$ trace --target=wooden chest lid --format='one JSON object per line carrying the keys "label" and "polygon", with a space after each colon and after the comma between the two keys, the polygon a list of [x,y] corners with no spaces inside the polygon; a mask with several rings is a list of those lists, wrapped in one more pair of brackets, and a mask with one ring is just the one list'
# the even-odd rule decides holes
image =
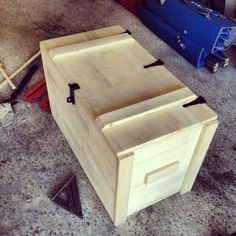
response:
{"label": "wooden chest lid", "polygon": [[[164,136],[181,130],[193,125],[197,125],[204,122],[216,119],[217,115],[205,104],[198,105],[184,108],[184,104],[191,102],[198,97],[182,83],[162,65],[144,68],[157,60],[143,48],[136,40],[126,33],[118,33],[110,34],[105,37],[91,37],[92,40],[88,40],[88,33],[82,33],[78,42],[71,40],[71,45],[60,43],[53,46],[53,41],[50,42],[51,46],[48,50],[48,55],[63,79],[67,83],[78,83],[80,87],[79,96],[83,101],[87,110],[94,119],[95,123],[103,132],[115,153],[123,154],[133,149],[138,146]],[[117,26],[115,31],[120,32],[124,31],[121,27]]]}
{"label": "wooden chest lid", "polygon": [[181,82],[169,74],[161,74],[168,71],[162,72],[157,68],[150,68],[145,69],[144,66],[154,62],[156,60],[149,53],[128,34],[123,34],[117,35],[89,41],[58,48],[50,50],[49,54],[59,70],[69,82],[77,82],[80,86],[80,94],[87,102],[96,116],[139,102],[155,97],[168,92],[173,91],[184,86]]}

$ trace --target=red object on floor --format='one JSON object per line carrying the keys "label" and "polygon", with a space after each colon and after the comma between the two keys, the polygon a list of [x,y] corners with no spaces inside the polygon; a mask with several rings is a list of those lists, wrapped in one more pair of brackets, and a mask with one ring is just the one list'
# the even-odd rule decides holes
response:
{"label": "red object on floor", "polygon": [[145,1],[143,0],[116,0],[116,2],[117,2],[133,13],[136,15],[138,15],[138,6],[143,2]]}
{"label": "red object on floor", "polygon": [[32,103],[38,100],[47,93],[47,89],[46,84],[45,85],[39,88],[36,93],[35,93],[28,98],[26,100],[31,103]]}
{"label": "red object on floor", "polygon": [[49,99],[47,95],[44,99],[39,102],[39,106],[43,109],[49,112],[50,112],[50,108]]}
{"label": "red object on floor", "polygon": [[39,106],[46,111],[50,112],[49,98],[48,98],[46,82],[45,80],[42,80],[39,82],[34,86],[27,91],[21,98],[29,102],[29,103],[38,102]]}
{"label": "red object on floor", "polygon": [[[47,92],[46,83],[46,81],[44,80],[42,80],[34,86],[27,92],[22,96],[22,100],[23,99],[31,103],[35,101],[39,98],[45,93]],[[45,90],[46,88],[46,92]]]}

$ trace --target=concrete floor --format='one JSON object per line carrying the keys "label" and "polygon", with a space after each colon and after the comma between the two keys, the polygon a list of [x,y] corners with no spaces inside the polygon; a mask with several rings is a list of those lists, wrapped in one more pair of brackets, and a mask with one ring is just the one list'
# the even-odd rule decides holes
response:
{"label": "concrete floor", "polygon": [[[9,73],[22,63],[39,49],[39,41],[46,39],[118,24],[131,31],[133,36],[150,52],[157,58],[161,58],[165,63],[167,68],[196,93],[205,97],[208,101],[209,106],[219,114],[220,125],[205,160],[192,191],[182,196],[177,194],[135,214],[128,218],[127,222],[116,229],[112,223],[70,148],[50,114],[40,110],[37,104],[29,104],[21,101],[14,106],[15,117],[12,126],[0,129],[0,235],[14,235],[18,236],[33,235],[144,235],[155,235],[166,236],[170,235],[203,236],[227,236],[236,230],[236,137],[236,49],[231,50],[232,62],[226,70],[221,70],[216,74],[210,74],[205,69],[197,70],[162,41],[153,34],[133,15],[111,0],[49,0],[20,0],[1,0],[0,15],[0,59],[6,67]],[[54,204],[49,198],[52,190],[58,182],[71,172],[75,173],[78,179],[84,216],[82,220],[68,213]],[[43,71],[40,60],[37,60],[40,68],[29,86],[43,78]],[[0,98],[5,98],[12,90],[7,86],[0,90]],[[16,78],[15,82],[19,83],[25,72]]]}

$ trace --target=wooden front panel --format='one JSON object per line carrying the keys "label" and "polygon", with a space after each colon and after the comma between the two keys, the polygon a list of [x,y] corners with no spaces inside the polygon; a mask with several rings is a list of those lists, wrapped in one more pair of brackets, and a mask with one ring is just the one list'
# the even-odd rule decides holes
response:
{"label": "wooden front panel", "polygon": [[198,125],[196,126],[190,127],[182,131],[167,137],[155,144],[142,147],[142,149],[137,149],[134,153],[134,165],[132,174],[131,187],[129,202],[128,215],[129,215],[180,191],[181,186],[192,156],[203,125]]}

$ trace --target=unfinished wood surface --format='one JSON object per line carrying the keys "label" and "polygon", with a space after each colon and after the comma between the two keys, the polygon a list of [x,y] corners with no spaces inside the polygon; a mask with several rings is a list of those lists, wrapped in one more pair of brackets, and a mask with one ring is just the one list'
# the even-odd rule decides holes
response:
{"label": "unfinished wood surface", "polygon": [[53,60],[61,58],[65,60],[67,56],[72,56],[77,54],[78,53],[85,53],[89,50],[95,50],[105,48],[108,46],[110,46],[117,43],[122,43],[123,40],[127,41],[134,41],[134,39],[127,34],[122,34],[118,35],[102,38],[92,40],[62,47],[54,49],[52,49],[49,53],[49,54]]}
{"label": "unfinished wood surface", "polygon": [[219,124],[219,122],[215,120],[205,124],[204,125],[202,129],[201,134],[200,136],[194,152],[189,166],[186,172],[181,188],[180,193],[183,194],[191,190],[196,178],[208,149],[216,130]]}
{"label": "unfinished wood surface", "polygon": [[169,93],[140,102],[114,111],[103,114],[96,118],[96,120],[101,128],[102,129],[110,128],[115,125],[118,125],[125,122],[142,117],[161,110],[181,104],[182,105],[191,101],[195,99],[196,95],[189,89],[185,87]]}
{"label": "unfinished wood surface", "polygon": [[111,36],[120,34],[125,32],[125,31],[121,26],[117,25],[118,26],[113,26],[105,28],[103,28],[92,31],[85,32],[67,36],[62,37],[53,39],[51,39],[40,42],[40,46],[41,52],[45,52],[43,51],[46,50],[47,55],[51,49],[53,49],[66,46],[84,42],[93,40],[97,39]]}
{"label": "unfinished wood surface", "polygon": [[51,94],[51,103],[52,113],[54,118],[67,140],[75,154],[86,174],[93,186],[104,205],[111,218],[114,219],[114,204],[115,200],[116,178],[117,160],[113,157],[114,155],[107,147],[107,145],[102,142],[102,137],[96,133],[97,131],[93,129],[91,123],[85,121],[83,115],[78,113],[76,115],[72,115],[74,111],[73,105],[68,105],[66,101],[66,94],[61,93],[60,87],[57,83],[59,81],[54,81],[48,73],[47,78],[47,87]]}
{"label": "unfinished wood surface", "polygon": [[[213,125],[217,120],[217,115],[205,104],[198,104],[186,108],[182,106],[193,101],[198,97],[162,65],[145,69],[144,66],[152,63],[157,60],[150,54],[119,26],[116,26],[60,38],[48,40],[40,43],[52,114],[75,154],[111,218],[116,225],[123,223],[129,215],[180,191],[190,189],[195,179],[215,129],[206,127]],[[66,102],[69,95],[69,87],[70,83],[79,83],[80,89],[75,91],[75,106]]]}
{"label": "unfinished wood surface", "polygon": [[131,184],[131,178],[133,166],[133,163],[134,153],[128,153],[128,154],[121,157],[119,157],[118,166],[118,171],[117,186],[116,195],[115,216],[115,225],[118,225],[125,222],[128,214],[129,196]]}
{"label": "unfinished wood surface", "polygon": [[171,163],[157,169],[150,172],[145,175],[145,179],[144,182],[148,188],[149,185],[155,183],[159,180],[163,178],[167,177],[172,174],[176,171],[177,171],[179,165],[179,161],[174,161],[176,162]]}
{"label": "unfinished wood surface", "polygon": [[[50,62],[46,45],[41,44],[42,54],[45,74],[50,101],[50,105],[53,116],[63,133],[79,161],[81,165],[93,186],[110,216],[114,220],[115,197],[117,176],[117,160],[112,152],[107,144],[103,143],[102,133],[98,133],[98,129],[94,129],[88,114],[83,113],[82,104],[79,110],[78,114],[74,115],[74,106],[66,103],[66,97],[69,96],[69,91],[68,86],[63,79],[53,66],[49,68]],[[98,35],[93,33],[95,39],[97,35],[104,37],[108,34],[109,36],[113,32],[121,32],[120,27],[112,27],[110,32],[109,28],[107,31],[102,30],[102,32],[98,31]],[[81,40],[85,40],[84,37],[77,37]],[[53,72],[53,76],[51,76],[49,71]],[[108,150],[109,154],[105,154],[106,150]],[[79,135],[79,137],[75,137]]]}
{"label": "unfinished wood surface", "polygon": [[[185,129],[194,125],[204,123],[204,120],[194,116],[190,111],[195,111],[199,109],[198,107],[205,107],[205,105],[199,105],[193,106],[193,109],[189,109],[185,108],[180,104],[180,105],[172,107],[159,111],[150,114],[133,120],[128,121],[112,127],[103,130],[103,132],[109,141],[112,147],[115,152],[120,154],[124,154],[127,152],[133,151],[139,146],[156,139],[175,132],[180,132]],[[217,114],[210,112],[203,116],[208,120],[213,120],[217,118]]]}
{"label": "unfinished wood surface", "polygon": [[[189,155],[183,154],[183,157],[186,155],[189,159],[192,151],[193,154],[194,149],[190,148],[196,144],[200,134],[202,125],[197,125],[187,129],[180,131],[182,132],[177,132],[171,135],[171,134],[167,135],[170,137],[163,137],[163,140],[157,141],[151,144],[147,143],[139,147],[135,150],[134,165],[136,169],[134,167],[133,175],[136,171],[136,176],[132,178],[132,187],[135,187],[141,184],[144,184],[145,175],[150,172],[158,169],[174,162],[180,161],[179,168],[181,168],[181,164],[183,160],[186,165],[186,161],[184,158],[181,158],[181,154],[184,153],[183,149],[184,150],[189,152]],[[177,156],[179,152],[179,161]]]}
{"label": "unfinished wood surface", "polygon": [[[58,49],[59,53],[52,49],[50,52],[51,59],[67,82],[73,83],[77,82],[80,86],[80,94],[92,109],[94,117],[107,112],[116,110],[139,102],[185,87],[177,80],[169,82],[169,77],[161,76],[157,74],[151,74],[147,68],[146,70],[143,66],[155,60],[151,55],[128,34],[124,34],[112,37],[108,37],[94,41],[83,43],[86,46],[77,47],[79,46],[74,44],[72,48],[83,49],[89,48],[90,50],[81,51],[79,50],[71,51],[74,53],[69,53],[69,47]],[[106,45],[106,47],[96,47],[93,45]],[[107,41],[112,43],[105,44]]]}
{"label": "unfinished wood surface", "polygon": [[[132,175],[131,187],[129,203],[128,214],[129,215],[157,202],[180,191],[181,185],[192,156],[193,152],[201,131],[201,124],[188,129],[187,129],[176,134],[171,143],[161,144],[166,146],[164,152],[160,152],[157,147],[150,146],[149,147],[141,147],[135,150],[134,163]],[[155,178],[151,179],[151,183],[147,184],[147,176],[152,176],[154,171],[155,173],[159,170],[159,178]],[[173,141],[177,139],[182,140],[185,144],[177,147]],[[165,173],[166,169],[170,173]],[[174,168],[170,168],[171,165]],[[167,167],[170,167],[169,171]]]}

